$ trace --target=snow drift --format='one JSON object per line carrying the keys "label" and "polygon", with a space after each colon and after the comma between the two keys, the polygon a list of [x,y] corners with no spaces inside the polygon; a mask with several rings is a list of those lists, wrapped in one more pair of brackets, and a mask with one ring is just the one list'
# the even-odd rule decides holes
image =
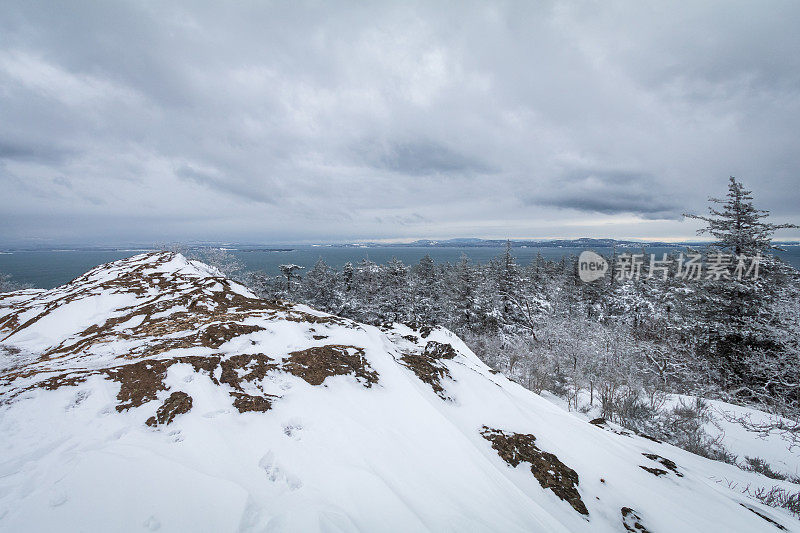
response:
{"label": "snow drift", "polygon": [[371,327],[285,302],[262,301],[212,268],[171,253],[155,253],[106,264],[53,291],[25,290],[0,296],[0,530],[5,531],[538,531],[800,531],[797,521],[782,510],[767,507],[730,487],[734,485],[772,486],[778,482],[621,430],[603,422],[586,423],[486,367],[455,335],[441,328],[399,326]]}

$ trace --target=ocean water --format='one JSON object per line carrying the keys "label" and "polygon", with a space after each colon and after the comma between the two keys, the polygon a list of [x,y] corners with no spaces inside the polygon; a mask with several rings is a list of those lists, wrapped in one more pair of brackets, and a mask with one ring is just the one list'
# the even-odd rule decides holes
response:
{"label": "ocean water", "polygon": [[[363,259],[368,259],[377,263],[384,263],[396,257],[407,264],[416,263],[427,254],[437,263],[457,262],[463,253],[473,262],[485,263],[503,253],[503,248],[485,247],[402,247],[394,246],[363,248],[336,247],[293,246],[291,251],[251,251],[231,250],[231,254],[238,258],[248,270],[262,270],[275,275],[279,274],[278,265],[293,263],[310,269],[320,257],[331,267],[340,268],[347,262],[357,263]],[[98,251],[76,250],[54,251],[21,251],[9,253],[0,253],[0,272],[11,275],[14,281],[29,283],[38,288],[52,288],[68,282],[95,266],[141,253],[139,250]],[[518,247],[511,251],[519,264],[527,264],[534,260],[538,252],[546,259],[559,259],[564,256],[577,255],[585,248],[571,247]],[[782,259],[800,270],[800,247],[794,246],[778,254]],[[646,253],[655,253],[659,259],[662,253],[678,251],[678,248],[653,247],[646,249]],[[593,248],[597,252],[607,256],[612,253],[611,248]],[[641,253],[641,249],[626,250],[633,253]],[[618,247],[617,253],[625,251]]]}

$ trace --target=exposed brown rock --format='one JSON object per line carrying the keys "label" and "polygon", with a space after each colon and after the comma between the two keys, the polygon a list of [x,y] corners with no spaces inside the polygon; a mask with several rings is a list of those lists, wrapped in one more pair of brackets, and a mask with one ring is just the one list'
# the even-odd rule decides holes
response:
{"label": "exposed brown rock", "polygon": [[430,385],[434,392],[443,399],[449,399],[445,392],[442,382],[443,379],[453,379],[447,367],[440,361],[454,358],[458,354],[451,345],[434,341],[428,341],[422,353],[411,352],[403,354],[400,361],[403,365],[412,370],[419,379]]}
{"label": "exposed brown rock", "polygon": [[579,478],[577,472],[562,463],[554,454],[540,450],[535,444],[535,436],[531,434],[510,433],[484,426],[480,434],[492,443],[492,446],[503,460],[512,466],[516,467],[522,462],[528,462],[532,473],[543,488],[552,490],[559,498],[566,501],[579,513],[583,515],[589,515],[588,511],[577,489]]}
{"label": "exposed brown rock", "polygon": [[200,341],[202,346],[214,348],[218,348],[223,344],[236,337],[264,330],[264,328],[256,325],[245,325],[232,322],[211,325],[205,328],[200,334]]}
{"label": "exposed brown rock", "polygon": [[448,369],[437,360],[424,354],[412,353],[408,353],[401,356],[401,363],[412,371],[422,381],[430,385],[435,393],[444,399],[448,399],[441,383],[444,378],[453,379]]}
{"label": "exposed brown rock", "polygon": [[424,351],[425,355],[434,359],[452,359],[458,355],[455,349],[450,344],[433,341],[427,341]]}
{"label": "exposed brown rock", "polygon": [[420,333],[419,334],[420,337],[424,338],[428,337],[435,327],[427,324],[419,324],[415,322],[405,323],[410,329]]}
{"label": "exposed brown rock", "polygon": [[641,519],[635,511],[628,507],[622,507],[621,510],[623,526],[624,526],[626,531],[634,533],[651,533],[641,522]]}
{"label": "exposed brown rock", "polygon": [[267,372],[278,369],[279,365],[275,364],[271,358],[262,353],[256,354],[246,354],[236,355],[221,361],[222,373],[221,371],[220,381],[227,384],[240,391],[242,390],[241,382],[247,382],[260,381],[266,376]]}
{"label": "exposed brown rock", "polygon": [[259,396],[255,396],[239,392],[232,392],[231,395],[234,399],[233,404],[240,413],[256,411],[254,412],[265,412],[271,409],[272,401],[277,396],[267,395],[265,397]]}
{"label": "exposed brown rock", "polygon": [[683,477],[683,475],[678,469],[676,464],[672,460],[668,459],[656,454],[648,453],[643,453],[642,455],[653,461],[658,462],[666,468],[674,473],[679,477]]}
{"label": "exposed brown rock", "polygon": [[155,427],[159,425],[167,425],[171,423],[178,414],[182,414],[188,412],[192,406],[192,398],[184,392],[178,391],[171,394],[158,409],[156,415],[149,418],[146,422],[147,426]]}
{"label": "exposed brown rock", "polygon": [[328,376],[353,374],[359,379],[363,380],[364,386],[369,387],[378,382],[378,375],[364,359],[364,350],[358,347],[342,345],[327,345],[319,347],[314,347],[290,353],[282,366],[283,370],[299,377],[312,385],[321,385]]}
{"label": "exposed brown rock", "polygon": [[175,364],[184,363],[192,365],[195,371],[206,370],[213,379],[213,371],[219,363],[219,357],[215,356],[204,357],[198,356],[189,356],[169,359],[148,359],[108,369],[102,371],[115,381],[120,382],[121,387],[117,397],[121,403],[115,408],[119,411],[140,406],[149,401],[155,400],[159,391],[168,390],[164,382],[169,367]]}
{"label": "exposed brown rock", "polygon": [[639,467],[648,472],[656,476],[657,477],[668,474],[669,473],[665,470],[653,467],[650,467],[639,465]]}

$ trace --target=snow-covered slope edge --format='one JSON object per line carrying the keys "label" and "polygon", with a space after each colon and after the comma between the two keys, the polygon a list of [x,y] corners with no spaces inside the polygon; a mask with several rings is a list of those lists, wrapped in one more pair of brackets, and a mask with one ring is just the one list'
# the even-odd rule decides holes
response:
{"label": "snow-covered slope edge", "polygon": [[373,328],[290,303],[262,301],[208,267],[173,253],[146,254],[99,267],[65,286],[48,291],[25,290],[0,297],[0,531],[86,530],[91,531],[498,531],[752,531],[800,530],[797,520],[729,488],[728,483],[773,486],[775,481],[633,435],[622,435],[578,419],[484,366],[457,337],[442,329],[414,329],[401,325]]}

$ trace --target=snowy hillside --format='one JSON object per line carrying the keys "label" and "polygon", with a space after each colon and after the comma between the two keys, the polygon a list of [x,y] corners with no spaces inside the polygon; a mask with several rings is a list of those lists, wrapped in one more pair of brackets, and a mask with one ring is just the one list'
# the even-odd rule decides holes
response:
{"label": "snowy hillside", "polygon": [[50,291],[28,290],[0,295],[0,531],[514,531],[577,532],[800,531],[800,523],[783,510],[767,507],[730,486],[795,486],[717,462],[599,423],[587,423],[489,369],[455,336],[446,330],[398,325],[375,328],[325,314],[304,306],[260,300],[211,268],[168,252],[138,256],[100,267],[64,286]]}

